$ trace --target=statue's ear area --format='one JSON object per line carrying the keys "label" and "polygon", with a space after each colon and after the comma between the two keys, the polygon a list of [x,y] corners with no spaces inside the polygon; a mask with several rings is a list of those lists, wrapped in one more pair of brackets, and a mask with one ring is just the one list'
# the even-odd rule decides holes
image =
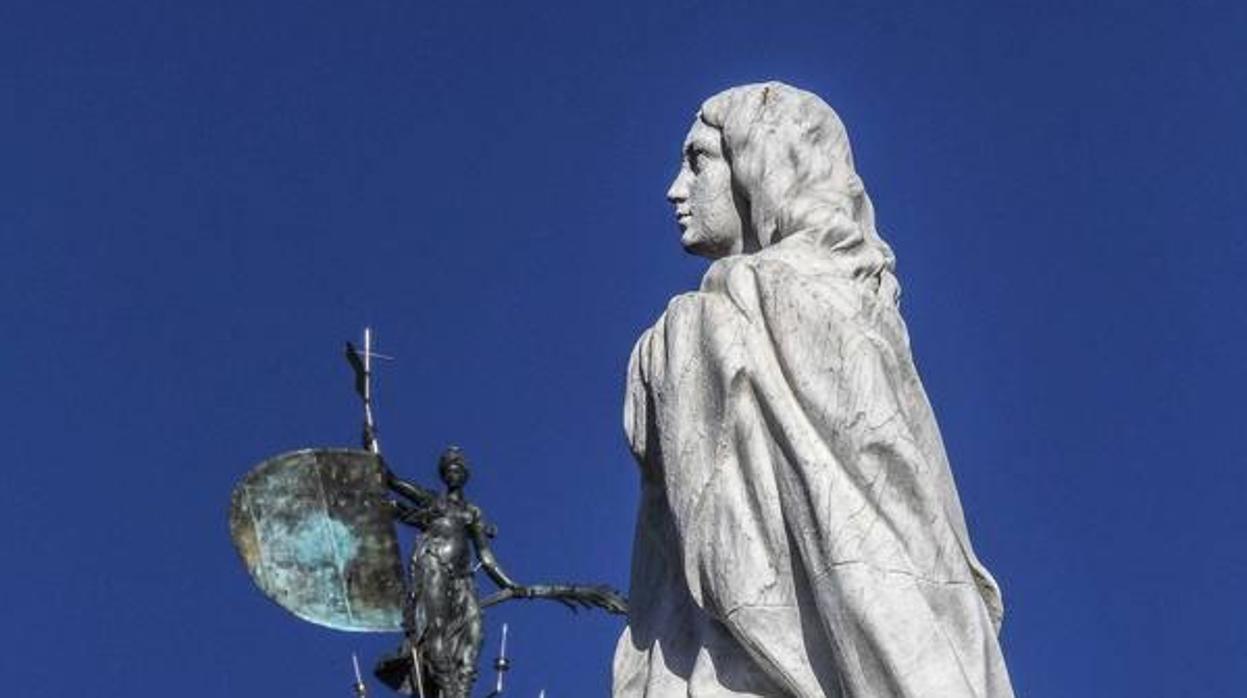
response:
{"label": "statue's ear area", "polygon": [[737,175],[737,168],[733,165],[732,154],[720,129],[722,152],[732,174],[730,180],[733,203],[738,217],[741,223],[742,241],[742,252],[747,254],[759,251],[762,246],[752,215],[752,207],[748,192]]}
{"label": "statue's ear area", "polygon": [[742,251],[746,253],[755,252],[773,242],[775,223],[766,217],[764,209],[759,209],[760,202],[754,200],[750,190],[756,190],[767,171],[765,162],[757,159],[741,159],[742,151],[748,150],[748,144],[742,143],[733,144],[726,136],[725,128],[715,127],[720,135],[722,152],[731,172],[731,189],[737,214],[742,224],[742,234],[743,238]]}

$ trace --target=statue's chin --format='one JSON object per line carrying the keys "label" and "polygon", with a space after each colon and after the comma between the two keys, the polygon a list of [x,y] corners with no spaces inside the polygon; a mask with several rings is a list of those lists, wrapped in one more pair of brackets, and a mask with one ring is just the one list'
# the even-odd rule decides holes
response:
{"label": "statue's chin", "polygon": [[684,229],[681,239],[681,244],[686,253],[712,260],[716,260],[731,254],[731,246],[723,244],[719,241],[707,238],[698,234],[694,228]]}

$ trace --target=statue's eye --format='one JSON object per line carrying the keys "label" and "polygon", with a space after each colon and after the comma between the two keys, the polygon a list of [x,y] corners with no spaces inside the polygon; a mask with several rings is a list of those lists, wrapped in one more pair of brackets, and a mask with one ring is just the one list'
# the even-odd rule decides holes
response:
{"label": "statue's eye", "polygon": [[698,149],[690,150],[688,159],[690,167],[694,173],[699,173],[705,165],[706,157],[705,151]]}

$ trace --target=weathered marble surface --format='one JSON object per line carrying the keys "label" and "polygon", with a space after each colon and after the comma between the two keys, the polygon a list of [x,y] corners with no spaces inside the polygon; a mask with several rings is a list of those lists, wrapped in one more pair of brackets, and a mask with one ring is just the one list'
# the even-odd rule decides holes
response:
{"label": "weathered marble surface", "polygon": [[627,437],[641,468],[642,494],[634,552],[630,618],[614,659],[615,697],[787,696],[1008,698],[1013,694],[996,636],[1003,612],[998,586],[974,554],[934,416],[915,368],[897,302],[894,257],[875,230],[873,209],[853,166],[846,133],[836,114],[817,96],[777,83],[737,87],[707,100],[690,132],[680,173],[669,191],[687,250],[715,259],[697,291],[678,296],[637,343],[630,362],[624,418]]}

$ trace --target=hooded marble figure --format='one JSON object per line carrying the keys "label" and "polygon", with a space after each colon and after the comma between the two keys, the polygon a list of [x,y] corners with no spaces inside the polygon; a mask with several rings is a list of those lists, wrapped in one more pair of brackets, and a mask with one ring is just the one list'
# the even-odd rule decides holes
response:
{"label": "hooded marble figure", "polygon": [[816,95],[775,82],[732,88],[705,101],[685,141],[682,166],[669,191],[686,250],[714,259],[698,290],[675,297],[659,320],[639,338],[630,360],[624,415],[627,438],[641,469],[642,495],[633,558],[630,619],[613,660],[616,698],[728,696],[882,698],[1007,698],[1013,695],[997,638],[1003,610],[999,588],[974,553],[939,432],[914,364],[900,312],[893,254],[876,232],[873,209],[854,167],[846,130],[833,110]]}

